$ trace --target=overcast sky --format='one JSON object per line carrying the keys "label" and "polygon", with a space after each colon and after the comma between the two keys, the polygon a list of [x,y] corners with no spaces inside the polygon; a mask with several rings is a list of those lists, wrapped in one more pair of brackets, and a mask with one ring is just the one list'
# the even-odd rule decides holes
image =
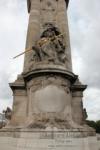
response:
{"label": "overcast sky", "polygon": [[[74,73],[79,75],[82,82],[83,83],[88,85],[87,89],[84,93],[84,105],[87,109],[88,115],[90,120],[91,119],[95,120],[100,119],[100,12],[99,14],[100,6],[100,0],[70,0],[69,8],[68,11],[69,25],[71,45],[72,53],[73,67]],[[16,79],[17,75],[21,73],[22,72],[23,64],[23,56],[20,57],[14,60],[13,61],[12,57],[15,56],[24,50],[27,30],[28,18],[26,0],[0,0],[0,112],[8,106],[12,107],[12,93],[9,87],[8,82],[12,82]]]}

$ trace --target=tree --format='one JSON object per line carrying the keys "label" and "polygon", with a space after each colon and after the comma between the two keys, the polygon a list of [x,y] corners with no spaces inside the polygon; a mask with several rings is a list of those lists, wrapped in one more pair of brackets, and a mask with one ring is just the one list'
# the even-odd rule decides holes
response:
{"label": "tree", "polygon": [[96,121],[97,122],[94,121],[86,120],[86,122],[88,125],[96,130],[96,133],[100,133],[100,120]]}
{"label": "tree", "polygon": [[100,133],[100,120],[98,121],[96,121],[96,132],[99,133]]}

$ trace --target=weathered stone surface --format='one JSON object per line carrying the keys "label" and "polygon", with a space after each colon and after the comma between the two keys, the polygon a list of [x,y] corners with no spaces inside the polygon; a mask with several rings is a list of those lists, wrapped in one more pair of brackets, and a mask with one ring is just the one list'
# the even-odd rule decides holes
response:
{"label": "weathered stone surface", "polygon": [[[27,2],[28,12],[30,12],[31,4],[31,0],[27,0]],[[66,6],[68,6],[69,0],[65,0],[66,4]]]}
{"label": "weathered stone surface", "polygon": [[71,72],[67,72],[63,70],[59,69],[56,72],[56,69],[52,70],[39,69],[29,73],[27,74],[23,74],[24,82],[23,87],[25,88],[20,87],[18,83],[23,80],[21,80],[17,79],[15,83],[11,84],[11,86],[14,92],[14,101],[13,112],[11,121],[10,125],[17,126],[22,126],[24,127],[38,129],[36,128],[46,129],[47,127],[51,127],[53,126],[59,129],[70,129],[77,128],[89,130],[91,133],[95,131],[85,125],[84,111],[82,103],[83,92],[86,87],[79,82],[75,80],[78,78],[73,74]]}
{"label": "weathered stone surface", "polygon": [[27,1],[30,14],[28,31],[26,44],[26,48],[32,47],[32,51],[28,51],[30,52],[25,54],[25,60],[24,69],[22,74],[18,76],[17,80],[13,83],[10,84],[13,91],[14,98],[12,118],[9,125],[20,127],[24,127],[36,129],[38,128],[45,129],[49,127],[55,127],[59,129],[73,129],[77,128],[81,129],[88,130],[94,135],[94,130],[85,125],[86,111],[84,111],[82,99],[83,95],[83,91],[85,90],[87,86],[81,84],[76,75],[72,73],[70,42],[69,40],[68,23],[66,15],[66,5],[64,4],[69,1],[61,0],[31,0]]}
{"label": "weathered stone surface", "polygon": [[17,128],[15,131],[14,129],[12,133],[10,130],[8,131],[4,134],[0,133],[0,149],[3,150],[40,150],[44,149],[49,150],[58,150],[63,149],[61,150],[66,150],[66,148],[69,150],[99,150],[99,143],[97,143],[96,137],[86,137],[86,132],[74,130],[62,130],[64,131],[54,129],[48,130],[39,130],[35,131],[31,129],[27,129],[19,130],[18,132]]}
{"label": "weathered stone surface", "polygon": [[83,93],[87,86],[82,84],[79,80],[77,75],[75,75],[72,71],[71,53],[68,26],[68,21],[66,15],[66,5],[68,5],[69,0],[27,0],[28,10],[30,13],[28,31],[27,35],[26,48],[31,48],[31,50],[25,54],[24,68],[22,74],[18,76],[17,80],[13,83],[9,84],[12,90],[14,99],[12,115],[11,120],[8,126],[2,130],[0,130],[0,148],[3,150],[67,150],[98,150],[97,142],[94,130],[86,125],[85,120],[87,116],[86,111],[83,107],[83,100],[82,102]]}
{"label": "weathered stone surface", "polygon": [[[63,34],[65,42],[65,47],[66,61],[65,69],[72,71],[71,56],[70,43],[69,38],[68,23],[66,15],[66,7],[65,0],[52,0],[54,1],[47,0],[39,1],[41,0],[34,1],[36,0],[30,0],[32,1],[28,1],[28,5],[30,9],[29,25],[28,29],[26,45],[26,48],[32,48],[32,46],[36,44],[34,43],[39,40],[41,35],[44,31],[44,25],[47,23],[51,23],[60,30],[61,33]],[[32,64],[31,58],[33,52],[31,51],[25,55],[24,72],[28,72],[31,65],[31,71],[33,67],[34,69],[36,63],[33,63]],[[57,65],[60,66],[62,66],[62,64]],[[48,66],[48,63],[45,64]],[[53,50],[52,47],[51,49]],[[31,4],[31,8],[30,6]],[[34,64],[34,66],[32,65]],[[66,2],[67,4],[67,1]],[[64,58],[63,59],[64,61]]]}

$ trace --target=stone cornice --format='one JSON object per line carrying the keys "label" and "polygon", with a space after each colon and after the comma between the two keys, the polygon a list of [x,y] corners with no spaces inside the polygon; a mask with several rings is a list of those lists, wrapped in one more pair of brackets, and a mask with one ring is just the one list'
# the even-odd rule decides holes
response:
{"label": "stone cornice", "polygon": [[[30,13],[31,4],[31,0],[27,0],[27,3],[28,13]],[[65,0],[66,2],[66,7],[68,7],[69,1],[70,0]]]}
{"label": "stone cornice", "polygon": [[63,76],[68,79],[69,79],[71,83],[74,83],[76,81],[77,77],[77,75],[73,74],[73,73],[66,70],[54,68],[47,68],[41,69],[42,68],[38,69],[33,69],[32,71],[25,73],[23,73],[23,76],[24,80],[30,81],[28,80],[30,80],[34,77],[38,76],[51,75],[49,74],[55,75],[59,75]]}

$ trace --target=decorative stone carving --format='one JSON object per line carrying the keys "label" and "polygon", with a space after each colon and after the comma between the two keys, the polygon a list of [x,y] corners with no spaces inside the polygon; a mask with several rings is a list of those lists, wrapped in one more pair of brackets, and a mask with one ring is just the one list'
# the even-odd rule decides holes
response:
{"label": "decorative stone carving", "polygon": [[57,11],[56,13],[57,9],[57,0],[51,0],[53,1],[49,0],[41,0],[41,15],[42,13],[41,17],[41,21],[44,25],[45,22],[54,22],[56,18],[55,18]]}
{"label": "decorative stone carving", "polygon": [[50,75],[46,75],[41,77],[42,76],[38,77],[34,78],[34,79],[29,82],[28,81],[27,87],[28,89],[32,88],[34,93],[38,88],[38,90],[42,88],[45,88],[46,86],[53,85],[57,86],[62,89],[65,90],[66,93],[66,90],[69,94],[70,90],[69,92],[70,86],[70,84],[69,80],[65,79],[60,76],[59,76],[53,74],[48,74]]}
{"label": "decorative stone carving", "polygon": [[62,77],[54,75],[47,75],[40,77],[36,77],[31,80],[27,85],[29,96],[29,113],[31,113],[31,118],[27,126],[32,128],[36,126],[38,128],[40,125],[41,127],[42,128],[50,126],[48,125],[52,126],[53,125],[60,128],[62,125],[62,128],[69,128],[72,126],[71,123],[68,123],[68,118],[69,118],[71,114],[70,109],[71,105],[70,92],[70,82]]}
{"label": "decorative stone carving", "polygon": [[65,51],[64,36],[59,30],[59,29],[52,24],[50,23],[46,23],[44,26],[44,30],[42,34],[41,35],[40,40],[36,42],[35,46],[32,47],[33,51],[33,58],[31,59],[34,63],[37,62],[41,62],[45,64],[45,62],[57,64],[65,64],[66,60],[67,60]]}
{"label": "decorative stone carving", "polygon": [[[31,4],[31,0],[27,0],[27,4],[28,12],[30,13]],[[66,4],[66,7],[68,7],[69,0],[65,0]],[[48,3],[47,1],[47,6],[50,7],[51,6],[50,2]],[[40,2],[43,2],[45,0],[40,0]],[[54,3],[54,1],[56,2],[59,0],[55,0],[52,2]],[[53,8],[52,7],[52,9],[53,9]]]}
{"label": "decorative stone carving", "polygon": [[26,127],[31,128],[36,128],[45,129],[49,127],[55,127],[59,129],[69,129],[73,126],[68,121],[63,119],[62,117],[61,119],[62,115],[60,113],[58,114],[59,113],[55,114],[51,113],[53,114],[46,113],[48,114],[40,113],[42,114],[34,114],[34,121],[29,122],[28,126]]}
{"label": "decorative stone carving", "polygon": [[[69,39],[68,22],[66,16],[66,5],[68,5],[68,0],[65,1],[65,0],[28,0],[28,10],[30,14],[29,20],[29,24],[28,28],[26,44],[26,49],[28,49],[32,48],[33,45],[36,46],[34,42],[38,41],[41,35],[41,33],[43,33],[45,29],[44,28],[44,24],[49,23],[53,24],[53,26],[57,27],[64,36],[63,41],[63,45],[67,48],[64,50],[66,55],[64,56],[62,51],[59,55],[62,57],[57,57],[59,61],[56,62],[44,60],[45,61],[40,61],[40,56],[37,60],[38,55],[39,56],[37,51],[33,52],[34,53],[34,57],[33,59],[32,52],[31,50],[29,53],[25,53],[24,70],[24,72],[28,72],[40,66],[40,64],[44,65],[48,67],[53,64],[55,64],[66,69],[70,71],[72,71],[71,56],[70,44]],[[56,54],[54,53],[55,52],[50,51],[50,57],[53,53],[54,55],[54,59]],[[66,60],[65,62],[65,57],[66,56]],[[45,56],[48,57],[48,56],[49,55]],[[34,60],[36,61],[31,61]]]}

